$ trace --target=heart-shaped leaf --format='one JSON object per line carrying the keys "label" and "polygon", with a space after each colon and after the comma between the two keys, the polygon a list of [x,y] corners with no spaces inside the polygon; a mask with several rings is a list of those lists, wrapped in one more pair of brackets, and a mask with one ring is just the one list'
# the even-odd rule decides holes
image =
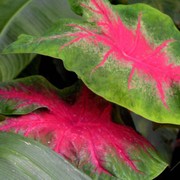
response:
{"label": "heart-shaped leaf", "polygon": [[8,133],[0,133],[0,179],[16,179],[20,180],[29,179],[44,179],[49,180],[62,178],[68,180],[78,180],[76,179],[85,180],[89,180],[90,178],[83,174],[61,157],[48,148],[41,144],[31,139],[28,139],[16,134]]}
{"label": "heart-shaped leaf", "polygon": [[[39,35],[43,34],[46,30],[48,28],[55,22],[60,18],[74,17],[74,18],[78,17],[70,10],[67,0],[19,0],[14,3],[14,0],[0,1],[0,52],[6,46],[18,38],[16,37],[22,33],[27,33],[33,35]],[[29,55],[0,55],[0,81],[5,81],[13,78],[19,74],[30,62],[35,55]]]}
{"label": "heart-shaped leaf", "polygon": [[[25,115],[7,118],[0,126],[0,131],[8,131],[12,130],[16,132],[22,133],[27,136],[37,139],[46,144],[69,160],[74,165],[85,172],[94,179],[99,178],[109,179],[113,177],[121,179],[152,179],[162,172],[166,166],[166,163],[162,161],[160,157],[154,148],[148,141],[138,134],[131,128],[113,123],[111,119],[111,115],[112,105],[100,97],[92,93],[84,86],[79,94],[78,94],[74,103],[67,103],[58,96],[58,92],[47,83],[39,77],[32,77],[20,80],[15,82],[12,87],[12,83],[1,89],[1,103],[6,98],[6,103],[10,106],[9,101],[16,101],[18,105],[24,101],[26,105],[24,108],[31,108],[31,104],[34,104],[48,108],[46,109],[40,109]],[[17,91],[14,93],[14,88]]]}
{"label": "heart-shaped leaf", "polygon": [[19,40],[6,49],[5,53],[37,53],[63,59],[66,67],[70,70],[75,71],[78,75],[86,84],[90,88],[96,93],[113,102],[125,107],[146,118],[156,122],[163,123],[180,124],[180,111],[179,104],[180,100],[179,85],[180,76],[179,74],[180,68],[179,64],[180,34],[169,17],[163,14],[157,10],[146,5],[140,4],[125,6],[122,5],[114,6],[114,11],[100,0],[97,1],[91,0],[89,6],[83,5],[85,9],[89,10],[92,17],[90,20],[94,22],[84,22],[72,20],[67,20],[61,21],[55,26],[43,37],[21,36]]}

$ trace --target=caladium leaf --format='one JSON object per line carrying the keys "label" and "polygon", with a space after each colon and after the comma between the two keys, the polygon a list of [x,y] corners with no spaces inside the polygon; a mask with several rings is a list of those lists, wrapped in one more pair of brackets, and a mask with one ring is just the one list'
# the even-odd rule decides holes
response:
{"label": "caladium leaf", "polygon": [[[162,172],[167,165],[160,157],[157,152],[148,141],[138,134],[131,128],[116,124],[111,121],[111,115],[112,105],[100,97],[92,93],[85,86],[77,96],[75,103],[67,103],[59,96],[57,91],[52,88],[50,92],[49,83],[47,86],[44,80],[42,81],[40,77],[32,77],[27,79],[29,83],[31,78],[31,85],[26,83],[26,79],[16,81],[13,89],[12,85],[7,89],[1,89],[1,99],[7,99],[7,103],[13,99],[19,104],[19,101],[25,100],[26,104],[31,107],[31,104],[38,104],[47,108],[32,112],[25,115],[14,117],[9,117],[1,123],[0,130],[3,131],[12,131],[22,133],[26,136],[35,138],[46,144],[70,161],[72,164],[85,172],[94,179],[98,178],[107,179],[113,178],[113,177],[121,179],[146,179],[152,179]],[[11,94],[16,94],[18,93],[24,95],[21,97],[12,97]],[[16,88],[17,93],[11,93],[11,89],[14,92],[14,88]],[[30,95],[36,94],[34,100]],[[44,86],[44,89],[39,88]]]}
{"label": "caladium leaf", "polygon": [[154,7],[167,14],[173,19],[175,24],[180,28],[180,12],[179,14],[180,8],[180,1],[178,0],[172,0],[174,1],[168,0],[155,0],[157,1],[151,0],[128,0],[129,5],[130,4],[139,3],[145,3],[152,6],[153,7]]}
{"label": "caladium leaf", "polygon": [[[75,91],[77,91],[78,84],[68,87],[62,90],[59,90],[55,87],[50,84],[46,79],[41,76],[32,76],[32,79],[31,77],[25,78],[21,78],[20,80],[16,80],[7,82],[2,82],[0,85],[0,114],[5,115],[17,115],[26,114],[32,112],[37,109],[44,108],[48,109],[49,105],[47,100],[45,99],[43,94],[46,94],[46,98],[50,99],[57,98],[50,92],[55,91],[59,91],[57,92],[61,97],[61,98],[65,99],[69,98],[70,94],[74,94]],[[36,84],[33,87],[32,84]]]}
{"label": "caladium leaf", "polygon": [[[50,29],[48,33],[43,37],[21,36],[19,40],[6,49],[5,53],[37,53],[63,59],[66,67],[70,70],[75,71],[88,87],[98,94],[113,102],[125,107],[146,118],[156,122],[163,123],[180,124],[179,102],[180,96],[178,84],[180,79],[179,72],[180,69],[179,62],[180,34],[169,17],[155,9],[143,4],[138,4],[126,6],[121,5],[113,6],[114,10],[102,1],[91,0],[89,5],[82,5],[88,12],[87,17],[90,16],[90,22],[86,22],[71,20],[60,21],[57,25]],[[162,28],[164,31],[162,34]]]}
{"label": "caladium leaf", "polygon": [[44,179],[49,180],[62,178],[68,180],[90,180],[90,178],[81,172],[79,171],[64,159],[50,149],[35,141],[31,139],[28,139],[16,134],[12,133],[2,133],[1,131],[0,136],[0,179],[16,179],[20,180],[29,179]]}
{"label": "caladium leaf", "polygon": [[[21,81],[15,82],[17,81],[11,82],[5,82],[0,84],[0,97],[1,101],[0,106],[0,113],[4,115],[15,115],[26,114],[40,108],[47,108],[47,104],[46,106],[44,95],[43,97],[42,94],[45,93],[47,98],[51,98],[49,99],[55,98],[52,96],[48,96],[48,94],[51,95],[53,94],[49,93],[48,92],[48,85],[47,81],[43,78],[37,76],[37,78],[28,78],[24,81],[22,78],[23,83],[21,85]],[[36,86],[31,87],[31,84],[37,82]],[[46,88],[44,88],[44,83],[46,83]],[[53,88],[51,86],[51,92]],[[31,92],[31,89],[33,93],[28,93]]]}

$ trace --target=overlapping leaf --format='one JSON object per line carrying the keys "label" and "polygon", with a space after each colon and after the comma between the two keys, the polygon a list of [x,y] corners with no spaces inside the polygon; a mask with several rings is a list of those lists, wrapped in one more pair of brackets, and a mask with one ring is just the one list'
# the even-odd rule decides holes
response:
{"label": "overlapping leaf", "polygon": [[35,141],[31,139],[28,139],[16,134],[10,133],[2,133],[1,131],[0,136],[0,179],[16,179],[20,180],[29,179],[47,179],[45,180],[58,179],[60,178],[68,180],[90,180],[90,178],[79,171],[75,168],[63,158],[59,156],[50,149]]}
{"label": "overlapping leaf", "polygon": [[[63,20],[58,23],[43,37],[22,36],[18,41],[8,48],[5,52],[10,53],[37,53],[63,59],[66,67],[71,70],[76,72],[81,79],[85,82],[88,87],[98,94],[113,102],[121,105],[155,122],[164,123],[180,124],[179,101],[180,97],[179,88],[179,61],[180,35],[170,18],[156,10],[146,5],[140,4],[125,6],[122,5],[114,6],[113,13],[109,6],[104,5],[102,1],[91,1],[90,6],[83,5],[84,8],[88,10],[91,22],[84,23],[84,22],[72,20]],[[108,13],[110,16],[105,17]]]}
{"label": "overlapping leaf", "polygon": [[[5,0],[7,1],[2,0],[0,3],[0,52],[6,46],[18,38],[16,37],[22,33],[27,33],[33,35],[40,35],[45,32],[47,28],[48,28],[55,22],[60,18],[73,17],[77,17],[70,9],[67,0],[19,0],[15,2],[12,0]],[[0,55],[0,81],[4,81],[9,80],[17,76],[30,62],[35,55],[29,55]]]}
{"label": "overlapping leaf", "polygon": [[151,0],[128,0],[129,5],[130,4],[137,3],[145,3],[154,7],[167,14],[173,19],[175,24],[180,28],[180,1],[178,0],[172,0],[174,1],[168,0],[155,0],[157,1]]}
{"label": "overlapping leaf", "polygon": [[[2,131],[8,131],[12,130],[37,139],[46,144],[66,158],[77,167],[85,172],[94,179],[98,178],[107,179],[113,178],[126,179],[152,179],[162,172],[167,164],[163,162],[154,148],[142,137],[132,129],[121,125],[116,124],[111,121],[111,104],[108,102],[89,91],[86,87],[83,87],[80,93],[78,94],[75,102],[68,103],[62,100],[58,95],[58,91],[53,88],[48,84],[40,77],[32,77],[26,79],[20,80],[13,83],[6,84],[6,86],[1,87],[1,101],[3,104],[7,103],[7,106],[11,106],[11,102],[15,101],[22,106],[27,109],[33,105],[37,105],[48,108],[46,109],[39,109],[28,114],[16,117],[9,117],[1,124],[0,129]],[[20,107],[15,107],[13,108],[17,109]]]}

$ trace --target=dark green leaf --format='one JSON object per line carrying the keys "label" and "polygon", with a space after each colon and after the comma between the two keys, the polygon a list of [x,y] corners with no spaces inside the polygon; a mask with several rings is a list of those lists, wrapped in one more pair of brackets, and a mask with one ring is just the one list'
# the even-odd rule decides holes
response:
{"label": "dark green leaf", "polygon": [[19,135],[14,134],[10,133],[0,133],[0,179],[5,179],[9,180],[16,179],[20,180],[35,179],[40,180],[38,179],[55,180],[61,179],[68,180],[88,180],[91,179],[79,171],[65,160],[57,154],[48,148],[41,144],[31,139],[25,138]]}
{"label": "dark green leaf", "polygon": [[169,127],[166,125],[160,124],[155,130],[154,125],[155,123],[148,121],[148,120],[133,113],[131,113],[134,121],[134,123],[138,132],[141,134],[153,144],[160,153],[169,165],[170,164],[172,157],[172,156],[174,149],[174,144],[177,137],[178,131],[179,130],[177,125],[173,127]]}

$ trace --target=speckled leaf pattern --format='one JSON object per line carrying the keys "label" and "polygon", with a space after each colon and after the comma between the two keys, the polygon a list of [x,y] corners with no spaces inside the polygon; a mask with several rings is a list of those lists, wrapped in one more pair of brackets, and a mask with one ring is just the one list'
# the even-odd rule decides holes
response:
{"label": "speckled leaf pattern", "polygon": [[179,29],[180,27],[180,12],[179,14],[180,8],[180,1],[178,0],[172,0],[174,1],[168,0],[155,0],[157,1],[151,0],[128,0],[129,5],[130,4],[139,3],[144,3],[152,6],[153,7],[157,8],[158,9],[162,12],[168,15],[172,18],[174,22],[177,26]]}
{"label": "speckled leaf pattern", "polygon": [[[179,117],[180,119],[179,103],[180,99],[179,86],[179,69],[180,56],[179,51],[180,45],[179,41],[180,35],[170,18],[157,10],[143,4],[127,5],[119,5],[111,7],[101,1],[95,1],[91,0],[89,5],[82,5],[86,11],[86,15],[89,21],[85,22],[67,19],[56,24],[47,34],[42,37],[21,36],[18,41],[8,47],[5,51],[7,53],[37,53],[62,59],[67,69],[71,70],[77,73],[79,77],[83,80],[88,87],[96,93],[113,102],[125,107],[142,116],[150,120],[161,123],[180,124]],[[97,6],[101,7],[101,13]],[[107,18],[106,14],[111,14]],[[99,6],[96,2],[100,3]]]}
{"label": "speckled leaf pattern", "polygon": [[26,108],[31,108],[32,104],[35,104],[46,108],[37,110],[24,115],[13,117],[9,117],[1,123],[0,128],[1,131],[13,131],[38,140],[52,148],[56,152],[63,156],[75,166],[83,171],[94,179],[98,178],[103,179],[119,178],[120,179],[152,179],[161,173],[167,165],[161,158],[158,153],[150,143],[132,129],[128,127],[113,123],[111,117],[112,105],[83,86],[77,95],[74,103],[64,101],[59,95],[58,90],[51,88],[50,84],[41,77],[30,77],[28,78],[15,81],[17,82],[7,84],[1,88],[1,100],[6,99],[6,103],[10,106],[9,101],[15,101],[23,107],[22,112]]}

